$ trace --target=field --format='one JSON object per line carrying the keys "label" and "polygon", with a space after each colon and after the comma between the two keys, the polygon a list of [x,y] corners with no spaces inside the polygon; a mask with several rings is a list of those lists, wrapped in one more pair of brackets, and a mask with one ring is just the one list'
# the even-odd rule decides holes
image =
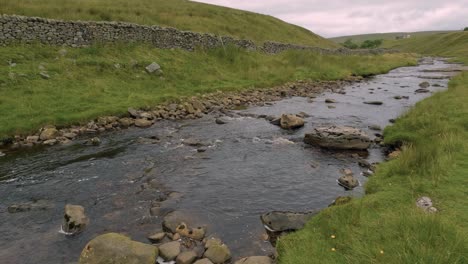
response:
{"label": "field", "polygon": [[[6,62],[0,65],[0,114],[0,138],[19,133],[27,133],[33,131],[46,124],[67,125],[90,120],[102,115],[125,113],[128,107],[142,108],[154,106],[162,102],[179,98],[217,90],[228,91],[253,87],[267,87],[298,79],[329,80],[343,78],[352,74],[375,74],[385,72],[393,68],[414,63],[416,59],[402,55],[358,56],[341,57],[337,56],[322,56],[315,53],[294,51],[282,53],[278,55],[268,55],[257,52],[250,52],[232,47],[224,49],[191,52],[179,50],[163,50],[141,45],[128,45],[96,46],[79,49],[68,49],[65,57],[59,54],[61,48],[38,45],[34,46],[18,46],[0,47],[0,61]],[[143,69],[153,61],[159,62],[164,72],[163,76],[149,75]],[[51,78],[45,79],[39,75],[44,70]]]}
{"label": "field", "polygon": [[349,39],[351,39],[353,42],[360,43],[364,42],[366,40],[374,40],[378,39],[387,40],[395,40],[396,37],[399,36],[408,34],[411,35],[411,38],[417,38],[425,36],[431,36],[435,34],[445,33],[449,33],[452,31],[423,31],[419,32],[401,32],[383,33],[367,34],[357,35],[343,36],[331,38],[328,39],[337,43],[342,43]]}
{"label": "field", "polygon": [[[466,186],[468,186],[468,118],[468,72],[464,72],[450,81],[448,91],[438,93],[419,103],[408,113],[397,120],[396,124],[385,129],[385,142],[391,145],[403,143],[403,151],[401,157],[380,165],[375,175],[371,177],[365,187],[367,196],[345,205],[325,209],[307,225],[305,229],[290,235],[281,240],[278,247],[280,259],[279,263],[453,263],[468,263],[468,207]],[[429,55],[452,56],[457,60],[467,62],[468,33],[459,33],[442,34],[399,41],[397,47],[403,50]],[[435,214],[428,214],[416,207],[415,202],[420,196],[430,196],[439,212]]]}
{"label": "field", "polygon": [[329,48],[338,47],[338,45],[298,26],[290,24],[273,17],[234,9],[182,0],[136,0],[130,1],[118,0],[15,0],[0,0],[0,14],[11,14],[69,20],[121,21],[178,28],[178,29],[222,35],[229,35],[244,39],[249,39],[261,43],[268,41],[273,41],[308,45]]}

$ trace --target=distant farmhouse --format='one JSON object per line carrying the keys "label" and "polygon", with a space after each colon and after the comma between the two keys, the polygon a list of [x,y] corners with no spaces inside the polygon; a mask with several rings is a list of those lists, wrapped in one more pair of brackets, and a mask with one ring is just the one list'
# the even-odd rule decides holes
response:
{"label": "distant farmhouse", "polygon": [[402,35],[398,35],[395,37],[397,40],[402,39],[406,39],[411,38],[411,35],[409,34],[400,34]]}

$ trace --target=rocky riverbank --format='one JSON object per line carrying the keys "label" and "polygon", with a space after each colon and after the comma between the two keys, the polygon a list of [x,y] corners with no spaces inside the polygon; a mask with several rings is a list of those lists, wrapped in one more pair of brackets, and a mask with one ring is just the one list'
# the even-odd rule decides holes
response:
{"label": "rocky riverbank", "polygon": [[[162,120],[198,119],[209,113],[224,115],[228,110],[241,109],[251,106],[261,106],[276,101],[295,96],[306,97],[312,100],[319,94],[326,91],[340,93],[345,93],[343,87],[357,81],[362,81],[362,77],[351,77],[345,80],[333,81],[318,81],[314,82],[300,81],[266,89],[252,89],[239,92],[217,92],[189,98],[180,99],[177,103],[173,102],[157,106],[151,109],[138,109],[129,108],[127,113],[119,116],[103,116],[79,126],[57,127],[52,125],[44,126],[35,133],[28,135],[17,135],[11,138],[5,139],[0,143],[0,151],[4,152],[37,146],[50,146],[58,144],[67,144],[78,138],[90,138],[86,143],[97,146],[100,142],[98,135],[107,131],[115,131],[133,127],[146,128]],[[216,122],[222,123],[222,119],[217,119]]]}

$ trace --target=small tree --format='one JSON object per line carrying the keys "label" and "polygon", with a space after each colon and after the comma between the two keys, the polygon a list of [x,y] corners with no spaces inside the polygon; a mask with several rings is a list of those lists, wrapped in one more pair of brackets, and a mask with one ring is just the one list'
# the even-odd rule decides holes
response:
{"label": "small tree", "polygon": [[355,43],[351,40],[353,39],[348,39],[343,43],[342,44],[343,46],[350,49],[357,49],[359,46]]}
{"label": "small tree", "polygon": [[378,39],[374,40],[367,40],[363,42],[360,46],[361,49],[370,49],[377,48],[382,44],[383,40],[381,39]]}
{"label": "small tree", "polygon": [[466,27],[465,26],[464,31],[468,31],[468,27]]}

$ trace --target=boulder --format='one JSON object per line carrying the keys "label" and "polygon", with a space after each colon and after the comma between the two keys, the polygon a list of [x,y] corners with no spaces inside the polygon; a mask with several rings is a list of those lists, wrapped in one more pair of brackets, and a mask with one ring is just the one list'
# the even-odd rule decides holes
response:
{"label": "boulder", "polygon": [[115,233],[108,233],[97,237],[90,241],[85,247],[82,252],[79,260],[79,264],[106,264],[110,263],[115,264],[155,264],[158,256],[158,248],[154,246],[134,241],[123,235]]}
{"label": "boulder", "polygon": [[85,210],[83,206],[67,204],[65,207],[65,211],[64,216],[62,227],[63,231],[67,233],[68,234],[76,234],[82,232],[89,223],[89,219],[88,218],[85,214]]}
{"label": "boulder", "polygon": [[215,123],[220,125],[228,123],[227,119],[223,118],[216,118]]}
{"label": "boulder", "polygon": [[176,257],[180,254],[181,250],[181,246],[179,242],[177,241],[173,241],[160,245],[159,248],[160,254],[163,259],[167,261],[171,261],[176,259]]}
{"label": "boulder", "polygon": [[217,238],[212,237],[208,239],[207,239],[205,243],[205,248],[208,248],[214,245],[221,245],[223,244],[221,240]]}
{"label": "boulder", "polygon": [[199,260],[194,263],[195,264],[213,264],[213,262],[211,262],[208,258],[204,258],[204,259]]}
{"label": "boulder", "polygon": [[118,120],[118,121],[122,127],[129,127],[134,124],[134,120],[130,118],[122,118]]}
{"label": "boulder", "polygon": [[417,207],[418,207],[427,212],[431,213],[435,213],[438,211],[434,206],[433,208],[433,203],[431,199],[432,198],[426,197],[420,197],[416,202]]}
{"label": "boulder", "polygon": [[135,124],[136,127],[144,128],[149,127],[153,124],[152,121],[146,119],[140,118],[138,119],[136,119],[134,124]]}
{"label": "boulder", "polygon": [[176,228],[176,232],[181,235],[181,236],[190,238],[196,240],[202,240],[205,236],[205,229],[201,227],[193,228],[189,228],[187,224],[183,223],[182,223]]}
{"label": "boulder", "polygon": [[427,88],[430,87],[430,83],[428,82],[423,82],[419,84],[419,87],[423,88]]}
{"label": "boulder", "polygon": [[284,114],[281,116],[280,123],[281,128],[286,129],[294,129],[302,127],[305,123],[303,119],[295,115],[285,114]]}
{"label": "boulder", "polygon": [[336,103],[336,100],[332,99],[325,99],[325,103],[330,103],[328,104],[332,103]]}
{"label": "boulder", "polygon": [[155,234],[154,234],[147,237],[148,239],[149,240],[154,243],[157,243],[161,241],[165,238],[166,234],[164,232],[160,232]]}
{"label": "boulder", "polygon": [[97,146],[101,144],[101,140],[97,137],[94,137],[90,139],[90,143],[94,146]]}
{"label": "boulder", "polygon": [[39,136],[29,136],[26,138],[26,142],[30,143],[37,144],[39,140]]}
{"label": "boulder", "polygon": [[254,256],[250,257],[244,258],[235,262],[234,264],[271,264],[273,263],[272,259],[266,256]]}
{"label": "boulder", "polygon": [[308,144],[315,145],[326,148],[337,149],[345,149],[364,150],[370,147],[371,141],[368,135],[358,129],[350,127],[331,126],[329,127],[325,127],[315,128],[312,132],[305,135],[304,142]]}
{"label": "boulder", "polygon": [[54,139],[59,136],[59,131],[54,127],[48,127],[43,130],[40,135],[40,139],[44,141],[52,139]]}
{"label": "boulder", "polygon": [[193,251],[186,251],[177,256],[176,260],[176,264],[191,264],[195,261],[197,257],[197,253]]}
{"label": "boulder", "polygon": [[415,93],[427,93],[431,92],[427,89],[424,89],[423,88],[415,90]]}
{"label": "boulder", "polygon": [[151,63],[151,64],[145,67],[145,70],[149,73],[159,72],[161,69],[160,65],[158,63],[154,62]]}
{"label": "boulder", "polygon": [[220,245],[216,244],[214,244],[209,247],[208,248],[204,254],[204,257],[209,259],[209,260],[215,264],[220,264],[224,263],[230,259],[231,257],[231,253],[228,247],[224,244]]}
{"label": "boulder", "polygon": [[163,228],[163,230],[167,232],[176,233],[177,229],[177,228],[180,224],[184,222],[184,218],[185,218],[183,214],[177,211],[173,211],[164,216],[162,224]]}
{"label": "boulder", "polygon": [[342,176],[338,179],[338,183],[342,186],[347,189],[352,189],[360,185],[359,184],[358,180],[352,175],[348,174]]}
{"label": "boulder", "polygon": [[274,211],[262,215],[261,220],[264,225],[269,231],[274,232],[291,231],[298,230],[304,227],[304,226],[317,212],[312,211],[312,212],[299,213],[297,212],[286,212]]}
{"label": "boulder", "polygon": [[130,115],[130,116],[135,118],[139,117],[139,114],[137,110],[133,108],[128,108],[128,112]]}

